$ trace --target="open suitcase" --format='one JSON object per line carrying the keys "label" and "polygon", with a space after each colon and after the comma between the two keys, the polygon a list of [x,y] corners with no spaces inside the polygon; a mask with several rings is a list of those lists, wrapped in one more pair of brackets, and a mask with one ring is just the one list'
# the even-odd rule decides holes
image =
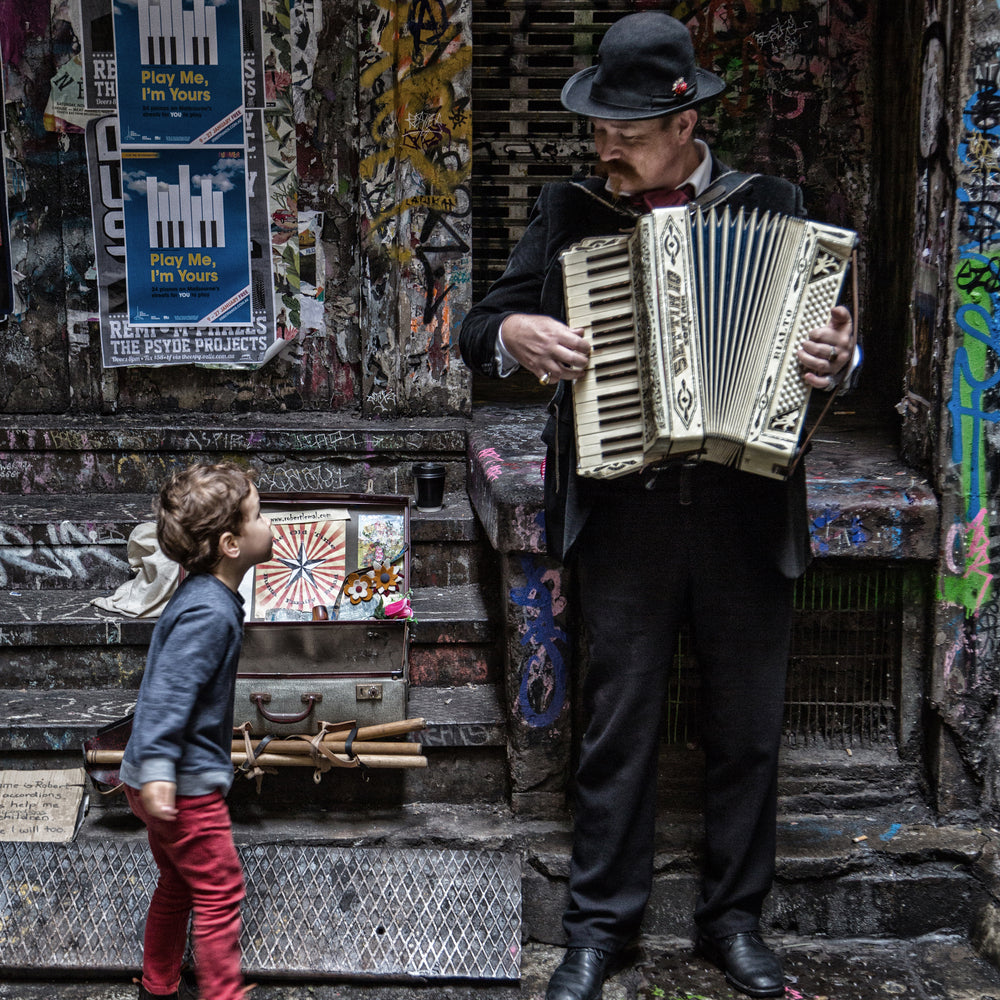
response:
{"label": "open suitcase", "polygon": [[236,683],[234,726],[248,723],[252,735],[315,734],[322,723],[355,722],[362,727],[406,719],[409,625],[407,618],[385,618],[386,611],[406,614],[410,574],[409,496],[399,495],[342,493],[262,493],[262,511],[271,518],[275,538],[272,559],[251,569],[240,588],[247,606],[243,645]]}

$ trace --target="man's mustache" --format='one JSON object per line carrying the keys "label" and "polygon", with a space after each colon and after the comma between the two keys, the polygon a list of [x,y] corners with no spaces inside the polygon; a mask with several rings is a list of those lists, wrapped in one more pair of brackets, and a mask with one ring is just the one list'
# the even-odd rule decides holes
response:
{"label": "man's mustache", "polygon": [[620,192],[622,187],[626,186],[631,189],[634,185],[640,182],[640,178],[637,172],[629,165],[618,161],[610,162],[599,161],[594,168],[595,175],[609,180],[608,187],[616,197]]}

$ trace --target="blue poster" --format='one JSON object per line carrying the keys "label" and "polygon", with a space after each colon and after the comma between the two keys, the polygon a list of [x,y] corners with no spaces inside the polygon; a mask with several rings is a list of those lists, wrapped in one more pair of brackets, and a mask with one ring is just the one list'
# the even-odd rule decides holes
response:
{"label": "blue poster", "polygon": [[246,152],[241,148],[208,147],[181,149],[123,149],[121,155],[129,323],[142,326],[239,326],[251,324],[250,250],[248,224]]}
{"label": "blue poster", "polygon": [[113,11],[118,106],[123,145],[236,145],[243,141],[243,87],[241,14],[239,0],[116,0]]}
{"label": "blue poster", "polygon": [[107,368],[140,365],[157,366],[195,363],[256,366],[262,364],[282,341],[275,336],[275,299],[270,240],[271,221],[265,180],[267,171],[263,111],[253,111],[245,117],[249,202],[251,293],[251,326],[214,326],[206,329],[194,326],[134,326],[128,320],[122,167],[117,118],[113,115],[87,122],[86,144],[89,169],[103,365]]}

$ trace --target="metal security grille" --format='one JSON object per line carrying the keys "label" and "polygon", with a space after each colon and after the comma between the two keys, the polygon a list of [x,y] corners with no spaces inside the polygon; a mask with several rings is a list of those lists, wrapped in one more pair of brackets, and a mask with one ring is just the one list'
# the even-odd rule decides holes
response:
{"label": "metal security grille", "polygon": [[[374,976],[516,980],[520,975],[521,927],[520,861],[518,855],[486,851],[341,848],[275,845],[240,847],[247,883],[247,898],[243,908],[243,967],[249,975]],[[0,851],[0,971],[37,973],[42,970],[132,973],[141,967],[143,926],[157,871],[144,841],[80,841],[70,844],[1,843]]]}
{"label": "metal security grille", "polygon": [[[902,574],[887,566],[815,566],[796,584],[794,620],[785,709],[785,738],[789,746],[822,745],[861,747],[894,744],[898,727],[903,605]],[[666,742],[681,745],[697,742],[698,672],[686,633],[680,639],[666,711]]]}
{"label": "metal security grille", "polygon": [[894,744],[898,727],[899,675],[902,635],[902,574],[888,567],[866,565],[862,568],[817,567],[798,582],[796,593],[796,613],[786,699],[785,731],[789,743],[818,743],[851,746]]}
{"label": "metal security grille", "polygon": [[523,231],[531,208],[543,184],[589,169],[590,158],[588,126],[563,110],[559,97],[564,82],[575,71],[591,65],[598,42],[608,26],[625,13],[635,10],[635,3],[573,0],[524,0],[512,2],[473,0],[473,46],[474,142],[473,165],[473,264],[474,298],[479,298],[502,272],[510,250]]}

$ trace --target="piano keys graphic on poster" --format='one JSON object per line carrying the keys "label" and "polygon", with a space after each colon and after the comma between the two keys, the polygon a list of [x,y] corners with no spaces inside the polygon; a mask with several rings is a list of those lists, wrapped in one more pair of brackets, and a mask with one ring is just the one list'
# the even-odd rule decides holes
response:
{"label": "piano keys graphic on poster", "polygon": [[[95,110],[105,109],[113,112],[117,110],[117,74],[115,52],[112,0],[79,0],[81,20],[81,35],[80,39],[83,73],[85,108]],[[241,0],[243,49],[242,57],[243,81],[243,104],[248,109],[275,107],[275,98],[267,99],[265,91],[265,61],[261,0]],[[231,54],[226,52],[227,70],[232,71]]]}

